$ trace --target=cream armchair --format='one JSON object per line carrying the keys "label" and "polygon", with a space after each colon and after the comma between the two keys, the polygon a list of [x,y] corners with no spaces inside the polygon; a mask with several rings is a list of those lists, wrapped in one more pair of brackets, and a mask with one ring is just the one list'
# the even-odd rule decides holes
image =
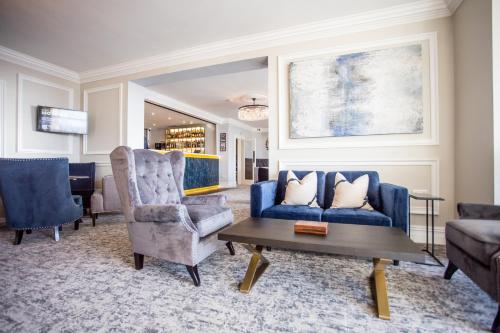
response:
{"label": "cream armchair", "polygon": [[[115,149],[110,155],[114,178],[127,224],[130,238],[132,244],[136,269],[143,269],[144,255],[163,259],[185,265],[195,285],[200,286],[200,279],[198,271],[198,264],[224,244],[217,239],[217,231],[233,223],[233,216],[230,208],[225,206],[225,195],[210,195],[191,197],[183,197],[183,183],[185,160],[183,152],[174,152],[164,155],[152,151],[140,149],[133,150],[128,147],[121,146]],[[225,244],[234,256],[234,248],[230,242]]]}

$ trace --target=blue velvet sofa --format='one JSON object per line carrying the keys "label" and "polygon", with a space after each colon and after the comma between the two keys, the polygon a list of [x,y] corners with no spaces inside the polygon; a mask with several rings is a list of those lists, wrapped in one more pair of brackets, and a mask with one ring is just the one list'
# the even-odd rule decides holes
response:
{"label": "blue velvet sofa", "polygon": [[[378,173],[374,171],[340,171],[346,178],[350,182],[365,174],[369,175],[368,201],[375,210],[371,211],[360,209],[350,209],[344,208],[330,209],[334,195],[334,185],[336,172],[328,172],[316,171],[318,178],[317,197],[319,208],[295,205],[280,205],[285,196],[287,171],[280,171],[278,179],[256,183],[251,186],[251,216],[257,218],[267,218],[301,220],[323,221],[337,223],[372,225],[395,227],[401,228],[404,232],[408,232],[408,190],[403,187],[385,183],[380,183]],[[300,180],[311,171],[293,171]]]}

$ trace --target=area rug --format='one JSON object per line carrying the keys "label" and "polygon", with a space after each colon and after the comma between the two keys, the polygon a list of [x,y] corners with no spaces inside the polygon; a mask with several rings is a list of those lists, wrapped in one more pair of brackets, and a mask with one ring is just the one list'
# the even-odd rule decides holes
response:
{"label": "area rug", "polygon": [[[184,266],[146,257],[143,270],[135,270],[126,228],[121,215],[100,215],[95,229],[88,220],[76,231],[65,225],[60,242],[54,242],[50,231],[37,231],[25,236],[20,246],[12,245],[13,233],[4,226],[0,226],[0,332],[362,332],[487,332],[496,313],[496,304],[460,271],[449,281],[442,279],[444,268],[402,262],[400,266],[390,266],[387,271],[391,310],[391,321],[377,319],[369,282],[372,265],[370,260],[338,256],[273,249],[265,255],[272,263],[249,294],[241,294],[236,287],[244,275],[250,255],[242,246],[236,245],[236,255],[231,257],[224,247],[199,265],[202,286],[195,288]],[[248,215],[248,188],[226,191],[238,222]]]}

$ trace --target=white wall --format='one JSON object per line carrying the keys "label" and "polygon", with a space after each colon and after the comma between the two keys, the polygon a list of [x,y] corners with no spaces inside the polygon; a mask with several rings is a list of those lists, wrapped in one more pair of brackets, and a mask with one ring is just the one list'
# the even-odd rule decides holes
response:
{"label": "white wall", "polygon": [[266,142],[268,139],[268,133],[267,131],[265,132],[258,132],[254,134],[256,139],[256,158],[259,159],[268,159],[269,157],[269,153],[267,148],[266,150]]}
{"label": "white wall", "polygon": [[0,156],[9,157],[68,157],[71,162],[79,162],[80,142],[80,135],[36,132],[36,106],[41,105],[75,109],[80,109],[79,95],[79,85],[35,70],[0,60]]}
{"label": "white wall", "polygon": [[493,77],[493,99],[494,137],[494,201],[498,206],[500,203],[500,1],[492,1],[492,49],[493,57],[492,55]]}
{"label": "white wall", "polygon": [[455,181],[456,187],[456,200],[466,202],[493,203],[494,192],[493,157],[493,104],[492,81],[491,0],[466,0],[460,5],[453,18],[453,29],[455,41],[455,116],[456,128],[455,145],[456,157],[455,161],[456,171]]}

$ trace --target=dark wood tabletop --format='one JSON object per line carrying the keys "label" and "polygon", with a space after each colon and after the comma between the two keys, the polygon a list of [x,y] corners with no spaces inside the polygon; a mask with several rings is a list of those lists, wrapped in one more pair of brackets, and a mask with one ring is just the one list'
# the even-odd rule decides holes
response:
{"label": "dark wood tabletop", "polygon": [[265,218],[257,219],[249,218],[218,233],[219,240],[288,249],[354,256],[417,262],[425,263],[425,255],[421,250],[401,229],[389,227],[330,223],[328,227],[328,235],[324,236],[301,234],[294,233],[294,225],[296,221],[292,220],[271,219]]}

